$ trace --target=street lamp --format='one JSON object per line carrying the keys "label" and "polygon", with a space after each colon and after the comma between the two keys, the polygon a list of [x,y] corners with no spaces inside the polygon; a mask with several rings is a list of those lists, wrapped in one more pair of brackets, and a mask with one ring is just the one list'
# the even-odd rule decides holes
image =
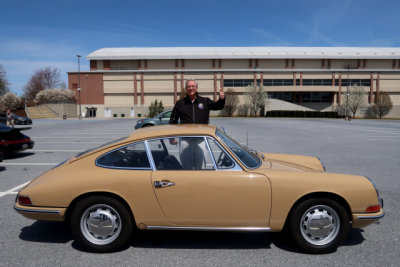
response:
{"label": "street lamp", "polygon": [[78,87],[79,103],[79,119],[82,119],[81,106],[81,94],[80,90],[81,92],[80,83],[80,59],[81,55],[76,55],[76,56],[78,59]]}
{"label": "street lamp", "polygon": [[347,70],[347,88],[346,95],[345,112],[345,119],[346,121],[349,120],[348,110],[348,106],[349,96],[350,95],[349,90],[349,82],[350,84],[349,75],[350,65],[346,65],[345,67]]}

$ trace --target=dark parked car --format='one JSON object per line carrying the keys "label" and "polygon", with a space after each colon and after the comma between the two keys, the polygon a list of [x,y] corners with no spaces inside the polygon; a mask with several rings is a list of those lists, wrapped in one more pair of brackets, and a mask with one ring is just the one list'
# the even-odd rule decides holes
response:
{"label": "dark parked car", "polygon": [[20,116],[13,114],[14,118],[14,124],[17,125],[28,125],[32,124],[32,120],[30,118],[26,117]]}
{"label": "dark parked car", "polygon": [[[32,124],[32,120],[30,118],[21,116],[14,114],[12,114],[14,120],[14,124],[17,125],[27,125]],[[7,120],[6,113],[1,113],[0,116],[0,123],[5,124],[7,124]]]}
{"label": "dark parked car", "polygon": [[26,130],[31,128],[12,128],[8,126],[1,124],[0,125],[0,151],[6,154],[9,153],[20,151],[33,148],[34,144],[34,140],[33,142],[30,137],[26,135],[21,133],[22,130]]}
{"label": "dark parked car", "polygon": [[143,128],[144,127],[160,125],[168,124],[169,122],[172,111],[172,109],[168,110],[167,110],[151,118],[145,119],[140,119],[137,123],[135,127],[135,129]]}

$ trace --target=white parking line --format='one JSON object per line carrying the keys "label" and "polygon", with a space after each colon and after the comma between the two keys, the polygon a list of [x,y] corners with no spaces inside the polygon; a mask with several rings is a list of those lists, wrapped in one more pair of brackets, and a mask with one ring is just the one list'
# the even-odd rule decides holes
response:
{"label": "white parking line", "polygon": [[394,142],[399,141],[400,141],[400,140],[386,139],[380,139],[376,138],[378,139],[368,139],[366,140],[373,141],[396,141]]}
{"label": "white parking line", "polygon": [[75,132],[71,133],[66,132],[62,133],[55,133],[53,134],[58,134],[75,135],[129,135],[133,132],[123,132],[125,133],[119,132],[112,133],[96,132],[87,132],[83,133]]}
{"label": "white parking line", "polygon": [[76,138],[83,139],[109,139],[112,137],[86,137],[88,136],[82,137],[75,137],[77,136],[71,137],[58,137],[60,136],[54,137],[55,136],[45,137],[41,136],[33,137],[31,136],[32,139],[78,139]]}
{"label": "white parking line", "polygon": [[29,150],[29,152],[73,152],[77,153],[75,152],[81,152],[85,150]]}
{"label": "white parking line", "polygon": [[5,192],[0,192],[0,197],[2,197],[9,194],[15,194],[18,192],[14,192],[17,190],[27,185],[30,181],[29,181],[25,183],[17,186]]}
{"label": "white parking line", "polygon": [[72,144],[83,143],[88,144],[86,143],[100,144],[104,142],[102,141],[94,142],[86,141],[82,141],[76,140],[78,141],[68,142],[59,142],[53,141],[55,142],[50,141],[48,142],[44,141],[46,142],[39,141],[35,142],[35,144],[39,144],[40,142],[40,144],[44,143],[51,144]]}
{"label": "white parking line", "polygon": [[30,166],[53,166],[59,164],[57,163],[14,163],[2,162],[1,161],[0,166]]}

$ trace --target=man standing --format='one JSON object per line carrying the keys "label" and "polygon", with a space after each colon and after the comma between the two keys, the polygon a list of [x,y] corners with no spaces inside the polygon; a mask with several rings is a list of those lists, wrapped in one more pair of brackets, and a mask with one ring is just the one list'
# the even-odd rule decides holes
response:
{"label": "man standing", "polygon": [[[186,97],[177,101],[171,114],[169,124],[176,124],[180,121],[181,124],[188,123],[192,123],[209,124],[209,114],[210,110],[219,110],[223,109],[225,102],[225,96],[221,87],[217,103],[205,97],[200,97],[197,92],[198,86],[198,82],[192,79],[185,82],[186,93],[187,93]],[[206,162],[211,162],[210,156],[206,147],[204,139],[189,137],[179,137],[179,141],[175,139],[170,139],[170,144],[175,145],[179,144],[180,162],[183,168],[184,169],[189,170],[196,169],[194,170],[207,169]]]}
{"label": "man standing", "polygon": [[219,98],[217,102],[212,101],[208,98],[199,96],[197,92],[198,84],[196,80],[192,79],[185,82],[186,93],[187,93],[186,97],[181,99],[177,101],[171,114],[169,124],[177,124],[180,119],[180,124],[187,123],[194,123],[209,124],[209,116],[210,110],[219,110],[223,109],[225,102],[225,96],[221,87],[219,94]]}

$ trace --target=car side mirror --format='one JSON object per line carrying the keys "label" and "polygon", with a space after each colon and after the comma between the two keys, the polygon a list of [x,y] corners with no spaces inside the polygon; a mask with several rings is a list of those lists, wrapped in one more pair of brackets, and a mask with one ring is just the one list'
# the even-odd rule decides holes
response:
{"label": "car side mirror", "polygon": [[162,119],[161,115],[159,118],[160,122]]}

